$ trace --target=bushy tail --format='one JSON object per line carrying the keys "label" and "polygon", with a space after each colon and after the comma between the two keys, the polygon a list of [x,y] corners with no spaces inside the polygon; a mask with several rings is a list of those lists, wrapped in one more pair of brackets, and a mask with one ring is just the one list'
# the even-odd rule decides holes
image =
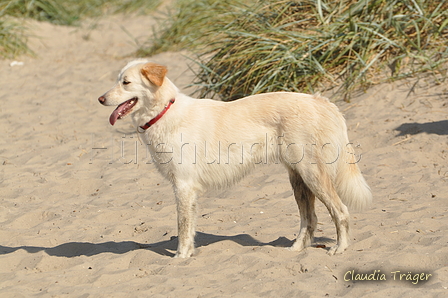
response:
{"label": "bushy tail", "polygon": [[[372,202],[372,194],[370,188],[364,178],[356,162],[353,152],[348,152],[347,158],[339,163],[336,180],[336,186],[337,192],[344,204],[353,209],[360,210],[367,208]],[[349,151],[353,151],[352,147],[348,146]]]}
{"label": "bushy tail", "polygon": [[338,177],[337,187],[337,191],[339,196],[345,205],[346,205],[350,208],[357,210],[362,210],[367,208],[372,202],[372,194],[370,188],[359,170],[356,165],[357,173],[351,172],[353,173],[347,172],[339,173],[340,177]]}

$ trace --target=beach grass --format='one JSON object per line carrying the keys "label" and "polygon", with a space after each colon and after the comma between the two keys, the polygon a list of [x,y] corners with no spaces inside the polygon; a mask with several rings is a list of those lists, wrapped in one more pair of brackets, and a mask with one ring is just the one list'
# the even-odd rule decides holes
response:
{"label": "beach grass", "polygon": [[32,54],[31,50],[27,47],[27,41],[24,32],[25,28],[22,27],[18,24],[10,20],[0,20],[0,58],[12,58],[24,53]]}
{"label": "beach grass", "polygon": [[[224,100],[231,100],[252,94],[275,91],[316,92],[332,89],[348,101],[353,90],[362,90],[376,83],[431,73],[436,79],[443,80],[446,76],[446,63],[448,59],[448,0],[358,0],[306,0],[300,1],[258,0],[176,0],[160,19],[159,24],[150,39],[137,50],[137,56],[150,56],[160,52],[186,49],[193,53],[192,59],[198,66],[194,84],[200,97],[219,97]],[[152,11],[160,4],[162,0],[122,0],[0,0],[0,57],[8,58],[32,51],[27,47],[26,28],[21,20],[30,18],[62,25],[78,25],[82,19],[114,13],[146,13]]]}
{"label": "beach grass", "polygon": [[424,73],[432,73],[437,78],[446,77],[446,72],[443,68],[448,58],[448,0],[423,0],[343,0],[339,1],[323,0],[281,1],[276,0],[247,2],[243,3],[225,1],[201,0],[190,2],[184,0],[176,12],[170,16],[160,32],[156,33],[152,47],[140,52],[146,55],[172,49],[187,48],[197,55],[192,59],[200,66],[195,84],[201,97],[219,97],[224,100],[231,100],[251,94],[274,91],[314,92],[337,88],[335,93],[348,100],[354,90],[359,90],[380,82],[414,76]]}
{"label": "beach grass", "polygon": [[166,51],[175,51],[185,49],[192,49],[197,50],[207,46],[210,41],[218,37],[213,35],[218,32],[225,26],[237,17],[238,12],[247,10],[256,0],[177,0],[166,11],[162,12],[158,20],[157,30],[154,30],[153,35],[149,41],[141,46],[137,53],[141,57],[154,55]]}

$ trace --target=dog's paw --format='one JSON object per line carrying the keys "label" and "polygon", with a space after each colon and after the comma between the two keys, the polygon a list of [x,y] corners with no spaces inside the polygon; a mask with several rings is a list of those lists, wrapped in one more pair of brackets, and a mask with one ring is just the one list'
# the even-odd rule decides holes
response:
{"label": "dog's paw", "polygon": [[342,246],[337,244],[337,245],[332,246],[328,252],[326,253],[331,256],[335,254],[340,254],[346,250],[347,246]]}
{"label": "dog's paw", "polygon": [[302,251],[306,248],[310,246],[311,246],[311,239],[308,237],[298,237],[294,242],[292,246],[286,248],[290,251],[293,251],[298,252]]}
{"label": "dog's paw", "polygon": [[194,252],[194,250],[189,250],[184,252],[180,251],[177,251],[175,255],[174,254],[174,258],[188,258],[192,256]]}
{"label": "dog's paw", "polygon": [[289,247],[284,248],[289,251],[299,252],[304,250],[307,246],[303,245],[293,245]]}
{"label": "dog's paw", "polygon": [[178,252],[174,255],[174,258],[186,258],[189,257],[184,254],[182,254]]}
{"label": "dog's paw", "polygon": [[301,253],[305,251],[305,247],[300,249],[299,249],[292,247],[285,247],[284,249],[288,251],[296,252]]}

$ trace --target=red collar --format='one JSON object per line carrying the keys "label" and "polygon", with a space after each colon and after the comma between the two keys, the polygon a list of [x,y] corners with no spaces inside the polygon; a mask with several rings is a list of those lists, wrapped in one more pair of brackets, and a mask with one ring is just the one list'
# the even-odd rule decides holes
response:
{"label": "red collar", "polygon": [[143,130],[142,132],[146,130],[151,126],[155,124],[166,112],[175,101],[175,99],[171,99],[168,104],[157,116],[142,126],[139,126],[139,128]]}

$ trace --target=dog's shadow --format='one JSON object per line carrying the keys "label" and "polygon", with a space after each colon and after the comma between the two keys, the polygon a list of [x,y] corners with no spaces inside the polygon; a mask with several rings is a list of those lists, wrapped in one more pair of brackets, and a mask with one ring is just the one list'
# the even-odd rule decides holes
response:
{"label": "dog's shadow", "polygon": [[[21,249],[31,253],[36,253],[42,251],[46,252],[50,256],[64,257],[69,258],[81,256],[92,256],[105,253],[123,254],[134,250],[145,249],[149,250],[164,256],[173,256],[178,244],[177,237],[171,237],[171,239],[151,244],[143,244],[132,241],[95,243],[81,242],[72,242],[66,243],[53,247],[45,247],[29,246],[9,247],[0,245],[0,255],[5,255]],[[246,234],[242,234],[231,236],[221,236],[198,232],[195,239],[196,247],[198,248],[207,246],[211,244],[227,240],[232,241],[242,246],[251,246],[258,247],[262,246],[285,247],[290,247],[294,242],[285,237],[280,237],[273,241],[266,243],[261,242]],[[321,242],[330,242],[333,240],[321,237],[314,240]]]}

